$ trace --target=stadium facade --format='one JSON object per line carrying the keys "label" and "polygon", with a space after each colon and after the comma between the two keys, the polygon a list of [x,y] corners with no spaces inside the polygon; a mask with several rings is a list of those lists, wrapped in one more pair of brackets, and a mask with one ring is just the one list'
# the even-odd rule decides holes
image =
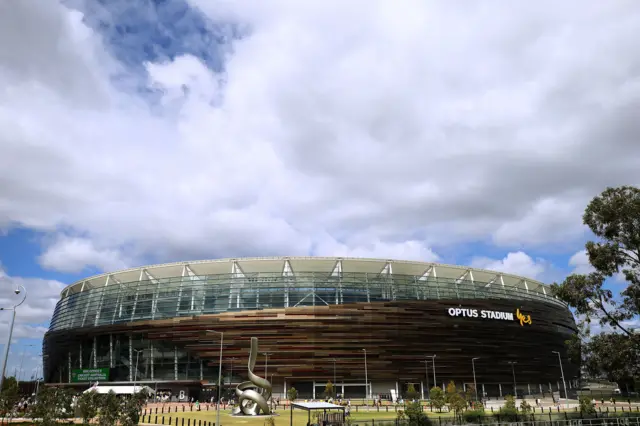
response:
{"label": "stadium facade", "polygon": [[51,385],[86,386],[95,380],[117,384],[143,383],[177,397],[207,399],[214,395],[218,374],[220,338],[223,332],[223,393],[246,378],[250,337],[258,337],[261,352],[255,372],[273,382],[275,394],[285,395],[287,389],[294,385],[303,398],[321,397],[328,380],[335,384],[337,392],[349,397],[402,395],[411,382],[420,394],[434,385],[442,386],[452,380],[465,387],[476,381],[479,393],[489,396],[513,394],[514,385],[520,395],[561,390],[561,368],[556,351],[560,353],[568,388],[572,388],[579,375],[579,365],[570,363],[564,342],[577,331],[573,316],[564,303],[552,296],[546,284],[523,277],[478,269],[421,262],[367,259],[294,257],[231,259],[155,265],[94,276],[72,284],[63,289],[43,345],[45,382]]}

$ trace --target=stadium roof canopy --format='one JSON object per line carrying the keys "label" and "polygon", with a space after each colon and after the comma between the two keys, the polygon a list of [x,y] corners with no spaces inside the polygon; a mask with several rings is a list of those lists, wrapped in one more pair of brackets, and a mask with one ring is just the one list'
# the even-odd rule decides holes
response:
{"label": "stadium roof canopy", "polygon": [[87,290],[109,285],[159,280],[178,277],[191,277],[195,279],[199,277],[228,274],[231,278],[238,278],[280,275],[293,278],[299,273],[308,273],[327,274],[327,277],[341,277],[345,274],[356,273],[415,276],[420,281],[442,280],[467,281],[482,283],[486,286],[501,285],[520,288],[530,291],[547,294],[549,287],[539,281],[516,275],[468,267],[425,262],[379,259],[328,257],[272,257],[270,258],[236,258],[213,260],[190,261],[146,266],[97,275],[76,282],[64,288],[61,293],[62,297]]}

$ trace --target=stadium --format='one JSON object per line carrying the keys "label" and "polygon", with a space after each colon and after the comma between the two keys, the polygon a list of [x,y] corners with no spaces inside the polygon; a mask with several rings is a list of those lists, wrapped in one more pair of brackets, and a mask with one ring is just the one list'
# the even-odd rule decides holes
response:
{"label": "stadium", "polygon": [[347,398],[379,397],[388,398],[404,394],[410,383],[423,398],[434,385],[442,386],[452,380],[462,387],[475,383],[480,394],[491,397],[510,394],[529,395],[562,390],[561,362],[567,389],[574,387],[581,367],[570,362],[564,342],[577,331],[573,316],[564,303],[551,295],[548,285],[519,276],[466,267],[409,261],[345,258],[287,257],[283,258],[249,258],[186,262],[148,266],[89,277],[63,288],[43,344],[44,380],[48,385],[87,387],[92,382],[119,384],[145,384],[160,392],[170,392],[175,398],[207,400],[218,395],[216,386],[221,350],[223,395],[246,378],[250,338],[258,337],[260,352],[255,372],[273,382],[274,394],[283,398],[293,385],[302,398],[321,398],[328,380],[334,383],[336,392]]}

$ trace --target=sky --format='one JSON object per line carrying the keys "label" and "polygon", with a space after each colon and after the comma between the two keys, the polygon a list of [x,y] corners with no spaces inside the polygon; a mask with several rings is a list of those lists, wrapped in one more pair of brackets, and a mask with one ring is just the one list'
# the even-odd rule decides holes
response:
{"label": "sky", "polygon": [[[580,219],[587,203],[608,186],[639,185],[640,143],[640,56],[636,41],[640,32],[640,5],[636,0],[551,2],[387,0],[264,0],[72,0],[64,1],[8,0],[0,4],[0,308],[20,301],[12,290],[22,283],[29,295],[18,311],[8,368],[30,378],[37,366],[41,340],[62,287],[91,274],[160,262],[249,256],[308,255],[390,258],[461,264],[518,274],[549,283],[562,280],[569,273],[589,270],[583,244],[591,237]],[[0,341],[6,342],[11,312],[0,310]]]}

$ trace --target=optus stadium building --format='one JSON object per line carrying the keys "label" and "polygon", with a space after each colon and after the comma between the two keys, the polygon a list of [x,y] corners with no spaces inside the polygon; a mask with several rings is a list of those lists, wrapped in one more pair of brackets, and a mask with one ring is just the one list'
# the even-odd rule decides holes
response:
{"label": "optus stadium building", "polygon": [[403,394],[410,384],[425,398],[433,385],[442,386],[451,381],[464,388],[475,382],[480,395],[495,396],[513,394],[516,387],[519,396],[561,391],[562,385],[561,362],[567,389],[574,387],[579,374],[579,365],[572,364],[566,353],[565,341],[577,331],[573,317],[565,304],[553,296],[546,284],[524,277],[465,267],[409,261],[345,258],[292,257],[288,258],[249,258],[186,262],[148,266],[89,277],[64,288],[45,337],[43,350],[45,382],[50,385],[87,387],[93,382],[120,384],[144,384],[177,398],[206,400],[216,396],[221,350],[223,395],[246,378],[251,336],[258,338],[260,352],[254,372],[272,382],[275,394],[284,398],[289,387],[295,387],[302,398],[320,398],[329,380],[345,398],[379,397],[388,398]]}

